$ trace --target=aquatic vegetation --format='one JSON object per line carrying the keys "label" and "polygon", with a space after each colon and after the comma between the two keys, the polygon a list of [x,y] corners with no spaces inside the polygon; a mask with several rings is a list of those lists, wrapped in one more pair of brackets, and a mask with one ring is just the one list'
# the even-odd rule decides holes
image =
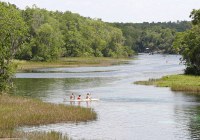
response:
{"label": "aquatic vegetation", "polygon": [[49,62],[43,62],[19,60],[14,60],[13,62],[18,65],[18,71],[31,71],[32,69],[39,68],[62,67],[70,67],[87,66],[106,66],[122,64],[127,63],[131,59],[125,58],[115,58],[97,57],[68,57],[66,58],[62,58],[58,60]]}
{"label": "aquatic vegetation", "polygon": [[67,136],[65,136],[60,133],[52,131],[50,132],[28,132],[30,133],[26,132],[28,133],[16,131],[14,132],[12,132],[12,138],[15,139],[20,139],[35,140],[69,140],[69,137]]}
{"label": "aquatic vegetation", "polygon": [[26,126],[32,126],[50,124],[55,123],[59,123],[64,122],[62,123],[73,122],[88,121],[96,119],[97,115],[94,111],[88,108],[61,105],[48,103],[45,103],[39,100],[35,99],[29,99],[21,97],[15,97],[7,95],[1,95],[0,98],[0,137],[6,138],[11,137],[16,137],[16,128]]}
{"label": "aquatic vegetation", "polygon": [[174,91],[180,91],[196,93],[200,93],[200,76],[181,75],[172,75],[170,76],[165,76],[160,79],[149,79],[149,81],[139,81],[135,82],[135,84],[150,85],[155,85],[161,87],[171,87],[171,90]]}

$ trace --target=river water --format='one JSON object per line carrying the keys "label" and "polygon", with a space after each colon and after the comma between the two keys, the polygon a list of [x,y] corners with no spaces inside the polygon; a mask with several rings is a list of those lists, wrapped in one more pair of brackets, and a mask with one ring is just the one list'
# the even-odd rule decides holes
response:
{"label": "river water", "polygon": [[174,55],[153,55],[141,54],[137,56],[127,64],[118,65],[106,67],[90,67],[68,68],[57,68],[39,69],[34,72],[36,73],[17,73],[15,82],[17,88],[15,94],[26,96],[30,96],[35,98],[39,98],[46,102],[59,103],[69,105],[69,102],[63,102],[63,98],[68,98],[72,92],[77,95],[81,94],[84,98],[87,92],[92,93],[92,97],[101,99],[100,101],[87,103],[83,102],[80,104],[76,103],[73,105],[80,105],[94,109],[98,115],[98,119],[94,121],[81,123],[66,123],[54,124],[36,127],[26,127],[22,129],[25,131],[56,131],[65,134],[74,139],[105,140],[173,140],[200,139],[200,97],[180,92],[173,92],[168,88],[163,88],[151,86],[136,85],[132,82],[140,80],[147,80],[150,78],[158,78],[165,75],[183,73],[184,66],[179,62],[180,56]]}

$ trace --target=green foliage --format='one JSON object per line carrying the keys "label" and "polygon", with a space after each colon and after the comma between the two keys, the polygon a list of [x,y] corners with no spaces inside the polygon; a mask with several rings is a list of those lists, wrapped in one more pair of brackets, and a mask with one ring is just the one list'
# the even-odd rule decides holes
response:
{"label": "green foliage", "polygon": [[34,55],[36,56],[33,58],[39,57],[43,59],[45,61],[56,59],[58,59],[60,57],[61,53],[62,40],[62,35],[54,30],[52,26],[47,23],[45,23],[38,28],[36,32],[36,38],[37,42],[35,42],[36,46],[35,47],[35,51],[36,51]]}
{"label": "green foliage", "polygon": [[27,30],[25,22],[24,22],[20,12],[16,7],[8,3],[0,2],[0,19],[1,17],[0,24],[0,71],[0,93],[9,90],[12,84],[12,78],[11,80],[14,71],[14,67],[12,63],[12,60],[16,52],[20,46],[23,42],[24,38],[25,33],[26,35],[26,30]]}
{"label": "green foliage", "polygon": [[28,28],[28,34],[26,40],[22,45],[22,46],[15,57],[18,59],[28,60],[45,61],[50,61],[55,60],[62,56],[69,57],[93,57],[91,56],[100,57],[128,57],[133,55],[134,51],[139,52],[146,52],[148,47],[148,51],[156,51],[164,53],[173,53],[172,44],[175,37],[176,32],[184,31],[190,27],[190,23],[185,21],[181,22],[153,23],[147,23],[147,22],[139,24],[125,23],[127,24],[117,23],[111,24],[100,21],[102,20],[87,18],[83,17],[78,14],[74,14],[70,12],[48,11],[44,9],[41,9],[34,5],[32,7],[28,7],[24,10],[17,10],[23,13],[22,14]]}
{"label": "green foliage", "polygon": [[115,26],[121,29],[125,38],[125,45],[130,47],[131,49],[136,51],[137,52],[151,52],[170,53],[174,53],[172,46],[176,33],[179,32],[185,31],[187,29],[191,28],[191,26],[190,22],[184,21],[180,22],[178,21],[176,22],[150,23],[146,22],[142,23],[114,23],[114,27]]}
{"label": "green foliage", "polygon": [[29,33],[26,41],[23,45],[23,46],[18,52],[15,58],[27,60],[48,61],[54,60],[59,58],[62,54],[62,48],[64,44],[63,37],[62,33],[59,26],[59,22],[56,19],[52,17],[51,12],[48,11],[44,9],[40,9],[38,8],[34,5],[32,8],[28,8],[24,11],[22,11],[24,20],[25,20],[29,28]]}
{"label": "green foliage", "polygon": [[13,88],[13,83],[12,78],[13,74],[14,74],[17,67],[15,64],[9,63],[7,64],[1,65],[0,81],[0,93],[6,92],[11,90],[12,86]]}
{"label": "green foliage", "polygon": [[127,57],[133,55],[133,51],[125,46],[124,45],[124,38],[121,30],[101,21],[83,17],[77,14],[74,14],[70,12],[57,12],[48,11],[44,9],[40,9],[34,5],[31,9],[29,6],[26,10],[22,11],[24,19],[29,28],[29,32],[28,37],[22,48],[18,52],[16,56],[17,59],[33,60],[40,61],[49,61],[57,59],[62,56],[69,57],[89,57],[93,56],[98,57]]}
{"label": "green foliage", "polygon": [[190,16],[192,19],[192,23],[193,25],[197,25],[200,24],[200,10],[195,10],[195,9],[191,12]]}
{"label": "green foliage", "polygon": [[185,71],[186,74],[189,74],[200,75],[200,19],[200,10],[193,10],[190,17],[192,17],[193,21],[192,19],[193,26],[191,29],[183,33],[177,35],[174,43],[173,46],[183,57],[182,60],[185,64],[187,67]]}
{"label": "green foliage", "polygon": [[145,51],[146,48],[149,48],[149,51],[153,51],[152,52],[156,51],[166,53],[171,53],[172,51],[172,43],[175,35],[175,31],[168,28],[164,29],[163,29],[160,27],[155,26],[155,27],[150,28],[143,32],[139,39],[137,43],[138,50],[139,50]]}

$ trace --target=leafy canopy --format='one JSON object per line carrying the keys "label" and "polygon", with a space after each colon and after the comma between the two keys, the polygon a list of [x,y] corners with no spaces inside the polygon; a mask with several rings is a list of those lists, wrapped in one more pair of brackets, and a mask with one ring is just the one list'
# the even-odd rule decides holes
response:
{"label": "leafy canopy", "polygon": [[11,79],[14,71],[12,60],[16,52],[20,46],[23,42],[24,38],[24,34],[25,35],[27,30],[26,25],[22,17],[20,12],[15,6],[8,3],[0,2],[0,49],[0,92],[7,91],[12,83]]}
{"label": "leafy canopy", "polygon": [[173,46],[183,57],[183,62],[185,62],[186,68],[185,73],[187,74],[200,75],[200,10],[193,10],[191,13],[190,17],[192,18],[192,25],[193,23],[192,29],[189,30],[184,32],[177,35],[175,40],[173,44]]}

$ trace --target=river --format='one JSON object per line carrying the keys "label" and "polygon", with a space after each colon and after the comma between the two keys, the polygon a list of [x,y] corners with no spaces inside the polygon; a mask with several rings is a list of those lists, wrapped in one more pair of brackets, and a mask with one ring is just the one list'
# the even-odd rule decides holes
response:
{"label": "river", "polygon": [[140,80],[147,80],[150,78],[158,78],[166,75],[183,73],[184,66],[180,62],[180,56],[176,55],[155,55],[141,54],[137,56],[127,64],[104,67],[89,67],[67,68],[57,68],[39,69],[34,73],[17,73],[15,81],[16,85],[16,94],[30,97],[39,98],[46,102],[59,103],[69,105],[69,102],[63,102],[63,98],[68,98],[72,92],[77,95],[81,94],[84,98],[87,92],[90,92],[94,98],[99,98],[101,101],[87,103],[83,102],[79,105],[94,109],[98,115],[98,119],[94,121],[81,123],[67,123],[53,124],[36,127],[27,127],[21,128],[25,131],[51,131],[51,130],[63,133],[74,139],[83,139],[112,140],[177,140],[200,139],[200,96],[192,95],[179,92],[174,92],[169,89],[171,88],[163,88],[151,86],[136,85],[132,82]]}

